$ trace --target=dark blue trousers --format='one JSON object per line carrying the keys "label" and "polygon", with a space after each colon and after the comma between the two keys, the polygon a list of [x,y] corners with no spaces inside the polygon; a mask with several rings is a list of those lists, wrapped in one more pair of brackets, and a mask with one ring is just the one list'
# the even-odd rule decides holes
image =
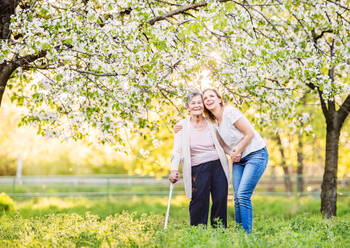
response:
{"label": "dark blue trousers", "polygon": [[195,226],[201,224],[207,225],[209,206],[209,199],[211,193],[212,203],[210,221],[212,226],[216,226],[219,221],[225,228],[227,225],[227,205],[228,185],[226,177],[219,159],[214,161],[211,161],[192,167],[192,198],[189,206],[190,218],[190,224]]}

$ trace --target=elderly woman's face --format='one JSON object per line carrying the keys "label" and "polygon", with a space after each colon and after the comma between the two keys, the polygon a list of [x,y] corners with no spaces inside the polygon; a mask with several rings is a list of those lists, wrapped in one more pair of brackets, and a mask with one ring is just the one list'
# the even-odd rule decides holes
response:
{"label": "elderly woman's face", "polygon": [[199,95],[193,97],[192,98],[188,104],[188,109],[191,115],[202,115],[204,110],[204,106],[203,104],[202,97]]}

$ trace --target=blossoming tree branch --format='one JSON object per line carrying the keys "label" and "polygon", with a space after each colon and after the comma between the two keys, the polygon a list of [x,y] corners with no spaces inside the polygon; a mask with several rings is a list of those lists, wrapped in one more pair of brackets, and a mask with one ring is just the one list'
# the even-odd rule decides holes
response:
{"label": "blossoming tree branch", "polygon": [[[164,119],[171,118],[171,110],[159,106],[172,105],[191,85],[188,79],[192,73],[204,67],[211,71],[213,82],[230,98],[240,102],[257,103],[255,107],[260,116],[259,123],[269,127],[272,121],[280,119],[288,120],[291,125],[297,126],[298,107],[307,95],[316,101],[315,107],[322,110],[327,128],[325,168],[321,196],[321,211],[325,217],[336,216],[338,152],[339,138],[343,124],[350,111],[350,13],[349,0],[281,1],[265,0],[239,1],[219,0],[215,1],[159,0],[59,0],[2,0],[0,6],[0,33],[1,37],[0,70],[0,101],[6,88],[10,90],[12,100],[28,108],[28,113],[23,119],[23,123],[37,123],[41,134],[53,136],[66,136],[81,138],[86,135],[90,126],[101,131],[100,140],[120,143],[124,143],[122,131],[125,127],[134,130],[153,130],[157,128],[158,118],[152,118],[152,113],[156,113]],[[41,76],[41,80],[30,80],[30,71]]]}

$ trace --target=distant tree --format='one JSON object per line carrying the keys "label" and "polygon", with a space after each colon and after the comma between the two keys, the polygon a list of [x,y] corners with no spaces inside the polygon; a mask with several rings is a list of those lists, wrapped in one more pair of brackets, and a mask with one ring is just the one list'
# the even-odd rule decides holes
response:
{"label": "distant tree", "polygon": [[285,154],[285,150],[282,144],[282,142],[280,134],[276,134],[274,137],[277,143],[277,147],[279,151],[281,160],[280,164],[282,168],[284,176],[284,180],[285,190],[288,194],[289,193],[293,192],[293,187],[291,179],[291,174],[288,166],[286,162],[287,159]]}

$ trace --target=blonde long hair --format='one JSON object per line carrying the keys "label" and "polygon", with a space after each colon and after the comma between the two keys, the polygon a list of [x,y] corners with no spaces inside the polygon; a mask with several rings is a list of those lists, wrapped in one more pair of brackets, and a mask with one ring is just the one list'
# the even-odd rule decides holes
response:
{"label": "blonde long hair", "polygon": [[[224,107],[224,104],[221,96],[216,89],[212,88],[209,88],[205,89],[202,93],[204,97],[205,92],[209,91],[213,91],[216,95],[221,101],[220,106],[223,107]],[[204,111],[204,112],[207,117],[213,122],[215,122],[216,118],[205,106],[204,104]],[[204,103],[204,101],[202,102]]]}

